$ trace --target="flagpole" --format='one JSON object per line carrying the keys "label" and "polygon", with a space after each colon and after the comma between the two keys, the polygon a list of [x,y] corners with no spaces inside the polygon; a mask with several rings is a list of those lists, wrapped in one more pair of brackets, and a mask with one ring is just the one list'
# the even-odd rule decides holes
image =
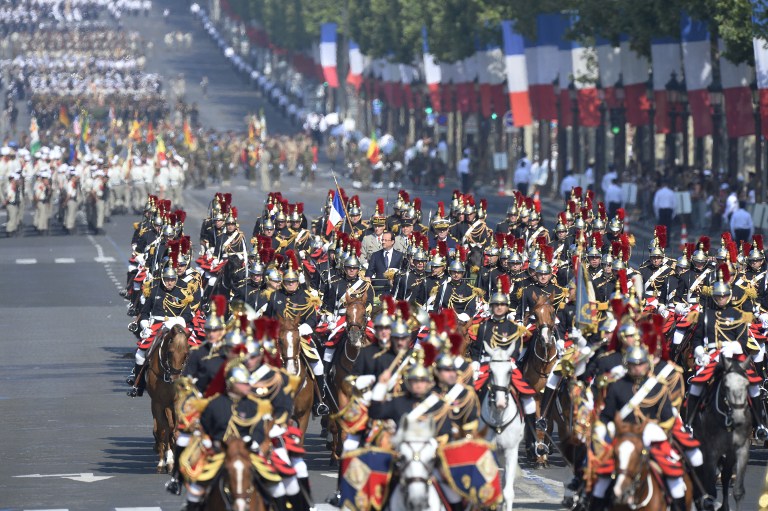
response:
{"label": "flagpole", "polygon": [[353,229],[349,215],[347,212],[346,204],[340,192],[340,188],[335,175],[335,172],[331,169],[332,174],[336,187],[336,192],[339,196],[345,215],[345,217],[350,228],[350,234],[354,234]]}

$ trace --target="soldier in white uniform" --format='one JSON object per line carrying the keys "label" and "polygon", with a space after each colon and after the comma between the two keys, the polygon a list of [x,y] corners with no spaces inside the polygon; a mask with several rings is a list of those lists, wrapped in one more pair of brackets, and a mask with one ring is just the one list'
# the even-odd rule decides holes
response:
{"label": "soldier in white uniform", "polygon": [[169,192],[168,197],[171,201],[174,207],[183,208],[182,192],[184,181],[184,171],[183,166],[188,165],[183,160],[179,161],[180,158],[175,157],[169,161]]}
{"label": "soldier in white uniform", "polygon": [[21,175],[17,172],[12,172],[7,175],[7,179],[3,191],[3,203],[8,215],[6,227],[6,232],[8,237],[13,236],[18,236],[20,233],[20,221],[21,217],[20,210],[21,197],[22,193],[21,186]]}
{"label": "soldier in white uniform", "polygon": [[70,166],[68,169],[68,179],[64,191],[64,228],[67,234],[72,234],[76,226],[76,215],[82,200],[82,193],[80,189],[80,184],[78,175],[74,167]]}
{"label": "soldier in white uniform", "polygon": [[33,198],[35,206],[34,222],[34,226],[38,233],[44,235],[48,235],[49,224],[51,213],[51,203],[52,195],[51,176],[50,169],[46,167],[42,167],[33,187]]}

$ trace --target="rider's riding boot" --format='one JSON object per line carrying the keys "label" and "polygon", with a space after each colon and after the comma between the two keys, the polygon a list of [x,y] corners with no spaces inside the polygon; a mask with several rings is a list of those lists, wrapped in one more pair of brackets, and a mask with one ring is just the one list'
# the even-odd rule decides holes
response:
{"label": "rider's riding boot", "polygon": [[766,424],[768,424],[768,414],[766,411],[765,403],[760,394],[756,397],[751,399],[752,407],[754,411],[755,425],[755,435],[757,439],[763,441],[768,440],[768,428],[766,428]]}
{"label": "rider's riding boot", "polygon": [[535,433],[542,430],[537,427],[536,420],[536,413],[532,413],[524,416],[525,422],[526,433],[531,435],[534,442],[535,450],[535,454],[538,456],[543,456],[549,454],[549,448],[545,443],[537,441]]}
{"label": "rider's riding boot", "polygon": [[702,396],[695,396],[689,393],[686,404],[685,408],[685,412],[684,423],[688,426],[692,426],[692,423],[695,418],[701,397]]}
{"label": "rider's riding boot", "polygon": [[134,366],[129,376],[126,380],[126,384],[133,386],[135,385],[137,377],[140,371],[142,366],[138,364],[134,364]]}
{"label": "rider's riding boot", "polygon": [[[145,379],[143,374],[139,377],[134,378],[134,386],[128,391],[127,395],[130,397],[142,397],[145,389]],[[134,369],[137,376],[141,370],[142,366],[136,365]]]}
{"label": "rider's riding boot", "polygon": [[686,499],[685,497],[681,497],[673,500],[671,508],[671,511],[688,511],[688,508],[686,503]]}
{"label": "rider's riding boot", "polygon": [[325,404],[324,399],[326,395],[327,390],[327,386],[325,380],[325,375],[314,375],[317,379],[317,383],[319,390],[320,396],[316,400],[313,407],[313,414],[316,416],[321,416],[328,415],[330,411],[329,407]]}
{"label": "rider's riding boot", "polygon": [[606,511],[608,508],[608,498],[600,498],[592,497],[590,502],[589,511]]}
{"label": "rider's riding boot", "polygon": [[275,508],[278,511],[289,511],[291,508],[288,507],[288,497],[284,496],[282,497],[275,497],[273,500]]}
{"label": "rider's riding boot", "polygon": [[204,502],[192,502],[188,500],[187,500],[184,505],[181,509],[180,511],[202,511],[204,507],[203,506]]}
{"label": "rider's riding boot", "polygon": [[462,511],[465,509],[465,505],[461,502],[457,502],[459,503],[451,503],[450,506],[450,511]]}
{"label": "rider's riding boot", "polygon": [[341,500],[340,491],[336,490],[338,491],[334,492],[333,496],[327,499],[326,502],[332,506],[336,507],[340,507],[341,505]]}

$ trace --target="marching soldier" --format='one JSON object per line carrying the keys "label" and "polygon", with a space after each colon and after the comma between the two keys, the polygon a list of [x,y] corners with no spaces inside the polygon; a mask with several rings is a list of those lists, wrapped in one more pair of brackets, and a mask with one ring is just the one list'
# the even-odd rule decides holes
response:
{"label": "marching soldier", "polygon": [[7,183],[4,188],[3,199],[3,203],[8,215],[6,226],[6,232],[8,237],[19,235],[23,212],[20,207],[22,194],[21,175],[15,172],[8,174]]}

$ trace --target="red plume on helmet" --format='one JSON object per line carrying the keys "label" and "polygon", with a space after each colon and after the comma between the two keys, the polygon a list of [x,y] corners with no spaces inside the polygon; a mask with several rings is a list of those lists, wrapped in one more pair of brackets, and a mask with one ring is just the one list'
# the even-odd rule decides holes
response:
{"label": "red plume on helmet", "polygon": [[445,331],[444,316],[440,313],[435,313],[433,312],[429,314],[431,320],[434,324],[434,328],[435,332],[440,333]]}
{"label": "red plume on helmet", "polygon": [[711,248],[711,240],[709,236],[701,236],[698,241],[698,242],[702,247],[704,251],[704,252],[709,253],[709,252]]}
{"label": "red plume on helmet", "polygon": [[468,253],[468,249],[462,246],[458,246],[457,249],[457,254],[459,259],[462,263],[466,263]]}
{"label": "red plume on helmet", "polygon": [[351,239],[350,242],[350,251],[354,251],[352,252],[359,258],[361,255],[361,245],[362,245],[361,241],[360,241],[356,239]]}
{"label": "red plume on helmet", "polygon": [[735,263],[737,261],[738,255],[738,250],[735,242],[732,241],[727,244],[727,248],[731,263]]}
{"label": "red plume on helmet", "polygon": [[506,246],[511,248],[515,246],[516,246],[516,239],[514,235],[512,234],[506,234],[504,238],[506,243]]}
{"label": "red plume on helmet", "polygon": [[258,251],[260,261],[265,265],[267,265],[272,261],[274,254],[274,250],[271,248],[263,248]]}
{"label": "red plume on helmet", "polygon": [[410,196],[408,192],[404,190],[402,190],[400,191],[400,195],[402,198],[403,202],[408,203],[410,202]]}
{"label": "red plume on helmet", "polygon": [[496,244],[499,248],[500,248],[504,247],[506,239],[504,234],[502,233],[495,233],[494,236]]}
{"label": "red plume on helmet", "polygon": [[730,233],[726,231],[727,232],[723,232],[721,236],[721,240],[722,246],[727,246],[727,244],[733,241],[732,237]]}
{"label": "red plume on helmet", "polygon": [[580,200],[582,197],[583,190],[582,187],[578,186],[572,189],[572,196]]}
{"label": "red plume on helmet", "polygon": [[376,201],[376,210],[378,214],[383,215],[384,215],[385,209],[385,202],[383,198],[378,198]]}
{"label": "red plume on helmet", "polygon": [[290,262],[291,266],[294,270],[298,270],[299,268],[299,264],[297,256],[294,250],[290,249],[285,251],[285,255],[286,259]]}
{"label": "red plume on helmet", "polygon": [[406,321],[410,318],[410,306],[408,302],[402,300],[397,302],[397,308],[400,310],[403,320]]}
{"label": "red plume on helmet", "polygon": [[758,250],[762,252],[764,249],[764,242],[763,235],[759,234],[755,234],[754,236],[753,234],[753,241],[757,246]]}
{"label": "red plume on helmet", "polygon": [[296,205],[296,211],[299,215],[303,215],[304,213],[304,203],[302,202],[298,202]]}
{"label": "red plume on helmet", "polygon": [[568,210],[572,215],[576,213],[577,207],[576,201],[570,200],[568,202]]}
{"label": "red plume on helmet", "polygon": [[384,302],[385,306],[385,310],[386,314],[391,315],[395,315],[396,305],[394,298],[390,295],[383,295],[381,298],[382,302]]}
{"label": "red plume on helmet", "polygon": [[587,190],[586,195],[587,200],[589,201],[593,201],[594,199],[595,194],[593,190]]}
{"label": "red plume on helmet", "polygon": [[443,309],[442,315],[444,319],[444,326],[447,332],[451,332],[456,329],[458,320],[455,310],[450,308]]}
{"label": "red plume on helmet", "polygon": [[566,213],[564,212],[560,212],[558,215],[558,219],[560,224],[565,225],[567,225],[567,220]]}
{"label": "red plume on helmet", "polygon": [[416,211],[421,211],[422,207],[422,202],[421,198],[417,197],[415,197],[413,202],[413,206]]}
{"label": "red plume on helmet", "polygon": [[667,247],[668,240],[667,239],[667,230],[666,226],[662,225],[657,225],[655,228],[655,236],[658,241],[659,248],[664,249]]}
{"label": "red plume on helmet", "polygon": [[592,213],[593,207],[593,198],[588,195],[593,192],[589,191],[586,200],[585,199],[586,209],[591,213]]}
{"label": "red plume on helmet", "polygon": [[182,254],[189,254],[191,250],[191,241],[190,236],[183,236],[180,240],[180,250]]}
{"label": "red plume on helmet", "polygon": [[177,268],[178,264],[179,248],[179,240],[170,240],[167,244],[169,251],[169,257],[173,268]]}
{"label": "red plume on helmet", "polygon": [[448,341],[450,345],[450,353],[454,356],[460,356],[464,350],[463,351],[464,338],[460,334],[456,333],[449,333],[448,337]]}
{"label": "red plume on helmet", "polygon": [[285,256],[284,255],[279,253],[275,253],[273,257],[273,260],[275,264],[279,267],[283,266],[282,265],[285,260]]}
{"label": "red plume on helmet", "polygon": [[617,258],[621,257],[622,245],[620,241],[613,241],[611,244],[611,251],[613,258]]}
{"label": "red plume on helmet", "polygon": [[603,247],[603,238],[601,233],[599,232],[594,232],[592,235],[593,243],[595,247],[600,251]]}
{"label": "red plume on helmet", "polygon": [[618,270],[617,277],[620,285],[619,289],[622,294],[625,295],[628,293],[628,284],[627,269],[622,269]]}
{"label": "red plume on helmet", "polygon": [[184,223],[186,219],[187,215],[185,211],[181,209],[177,209],[175,212],[177,219],[180,223]]}
{"label": "red plume on helmet", "polygon": [[600,219],[605,220],[606,220],[607,217],[605,204],[601,201],[602,202],[598,202],[597,208]]}
{"label": "red plume on helmet", "polygon": [[728,265],[729,264],[723,263],[718,268],[721,273],[722,271],[723,281],[723,282],[728,283],[730,282],[731,274]]}
{"label": "red plume on helmet", "polygon": [[448,255],[448,250],[447,243],[444,241],[439,241],[437,244],[438,253],[443,257],[447,257]]}
{"label": "red plume on helmet", "polygon": [[685,251],[686,257],[690,260],[696,248],[696,244],[694,243],[687,243],[685,247]]}
{"label": "red plume on helmet", "polygon": [[480,208],[485,211],[487,211],[487,200],[484,198],[483,197],[480,201]]}
{"label": "red plume on helmet", "polygon": [[546,246],[542,247],[542,259],[544,259],[547,263],[552,264],[553,262],[554,251],[554,247],[550,246]]}
{"label": "red plume on helmet", "polygon": [[515,240],[515,251],[519,254],[523,254],[525,250],[525,239],[521,238]]}
{"label": "red plume on helmet", "polygon": [[214,295],[211,297],[211,301],[215,306],[216,314],[221,317],[225,316],[227,309],[227,298],[223,295]]}
{"label": "red plume on helmet", "polygon": [[421,347],[424,354],[424,362],[423,360],[424,367],[428,367],[432,366],[435,361],[438,352],[437,347],[427,342],[425,342],[420,344]]}
{"label": "red plume on helmet", "polygon": [[618,208],[616,211],[616,215],[622,222],[624,221],[626,216],[626,212],[624,208]]}
{"label": "red plume on helmet", "polygon": [[509,275],[503,273],[499,278],[499,283],[500,285],[499,290],[504,294],[508,295],[511,290],[511,281]]}
{"label": "red plume on helmet", "polygon": [[741,250],[744,257],[748,257],[750,252],[752,249],[752,245],[747,241],[742,241],[742,245]]}
{"label": "red plume on helmet", "polygon": [[437,216],[440,218],[445,218],[445,210],[444,203],[440,200],[437,204]]}
{"label": "red plume on helmet", "polygon": [[590,209],[586,207],[582,207],[580,211],[581,216],[583,220],[587,221],[589,219],[589,215],[591,211]]}

